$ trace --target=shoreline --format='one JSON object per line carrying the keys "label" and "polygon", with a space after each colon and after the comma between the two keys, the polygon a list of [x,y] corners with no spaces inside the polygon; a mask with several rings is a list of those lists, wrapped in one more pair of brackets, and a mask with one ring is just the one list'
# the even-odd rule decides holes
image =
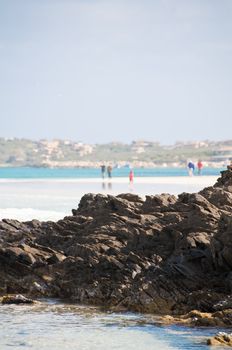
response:
{"label": "shoreline", "polygon": [[51,220],[56,221],[70,214],[72,208],[77,208],[80,199],[87,193],[100,193],[104,195],[117,195],[121,193],[131,193],[136,194],[145,199],[146,196],[164,193],[170,193],[177,196],[183,192],[195,193],[206,187],[212,186],[216,182],[217,176],[203,176],[190,177],[186,176],[184,177],[136,177],[134,183],[130,184],[128,178],[124,177],[112,178],[111,180],[105,179],[103,182],[101,178],[85,178],[77,179],[63,178],[50,179],[52,178],[34,179],[0,179],[1,204],[0,205],[0,219],[9,218],[25,221],[36,218],[42,221],[46,221]]}
{"label": "shoreline", "polygon": [[[187,184],[191,185],[200,184],[204,185],[216,183],[215,182],[219,176],[212,175],[194,176],[191,177],[186,175],[187,176],[168,176],[146,177],[135,177],[133,183],[144,184]],[[53,182],[58,183],[56,182],[67,183],[107,183],[109,182],[114,183],[125,184],[129,184],[129,177],[117,177],[107,178],[103,179],[98,177],[98,178],[92,177],[94,178],[0,178],[0,183],[27,183],[41,182],[39,183],[48,182]]]}

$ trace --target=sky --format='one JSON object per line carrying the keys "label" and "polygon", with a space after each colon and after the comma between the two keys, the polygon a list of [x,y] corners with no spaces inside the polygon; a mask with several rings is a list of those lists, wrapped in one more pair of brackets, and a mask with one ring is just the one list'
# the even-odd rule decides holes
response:
{"label": "sky", "polygon": [[129,142],[140,139],[158,141],[164,144],[170,144],[180,140],[232,140],[232,0],[226,0],[0,0],[0,137],[21,137],[33,139],[56,138],[78,140],[89,143],[103,143],[113,141]]}

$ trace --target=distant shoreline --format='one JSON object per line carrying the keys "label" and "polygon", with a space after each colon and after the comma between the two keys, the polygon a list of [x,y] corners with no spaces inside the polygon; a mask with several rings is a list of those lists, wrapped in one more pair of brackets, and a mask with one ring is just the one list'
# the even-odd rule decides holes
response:
{"label": "distant shoreline", "polygon": [[[171,164],[158,164],[152,165],[151,163],[147,163],[147,165],[141,165],[131,162],[130,165],[123,165],[117,166],[118,162],[112,162],[114,161],[110,162],[98,162],[97,164],[85,165],[50,165],[52,166],[45,165],[14,165],[0,164],[0,170],[3,169],[27,168],[28,169],[83,169],[100,169],[101,164],[109,164],[107,163],[113,164],[113,169],[116,168],[120,169],[124,168],[127,169],[131,168],[144,169],[187,169],[187,166],[183,165],[184,164],[179,164],[175,166]],[[204,169],[212,168],[215,169],[220,169],[225,168],[226,170],[226,166],[224,163],[220,164],[212,162],[207,162],[207,165],[204,165]]]}
{"label": "distant shoreline", "polygon": [[89,144],[77,141],[54,139],[56,140],[41,140],[17,139],[18,138],[9,139],[0,137],[0,167],[33,167],[56,168],[99,168],[102,164],[121,167],[128,166],[140,168],[145,168],[186,167],[187,161],[192,160],[196,165],[199,160],[203,161],[204,167],[209,167],[220,168],[226,166],[232,159],[232,140],[218,141],[177,142],[172,145],[162,145],[155,141],[138,140],[127,144],[116,142],[110,142],[106,144]]}

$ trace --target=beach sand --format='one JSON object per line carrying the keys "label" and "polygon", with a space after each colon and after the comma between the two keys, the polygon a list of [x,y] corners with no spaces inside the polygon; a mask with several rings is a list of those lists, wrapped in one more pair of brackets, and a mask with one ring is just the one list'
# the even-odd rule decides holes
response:
{"label": "beach sand", "polygon": [[152,195],[164,193],[168,193],[176,195],[183,192],[197,192],[205,187],[213,185],[217,181],[217,176],[201,176],[187,177],[136,177],[133,184],[129,184],[128,178],[115,178],[103,180],[99,178],[73,179],[0,179],[0,191],[1,195],[0,202],[0,219],[7,218],[12,218],[20,220],[30,220],[34,218],[41,220],[57,220],[71,214],[71,208],[77,208],[81,197],[86,193],[98,193],[115,195],[128,192],[137,194],[145,198],[146,195]]}

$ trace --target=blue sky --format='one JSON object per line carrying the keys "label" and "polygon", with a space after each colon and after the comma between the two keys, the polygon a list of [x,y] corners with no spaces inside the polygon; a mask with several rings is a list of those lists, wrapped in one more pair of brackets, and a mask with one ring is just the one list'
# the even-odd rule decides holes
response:
{"label": "blue sky", "polygon": [[0,0],[0,136],[6,137],[49,138],[67,138],[92,143],[99,142],[118,141],[129,142],[135,139],[147,139],[169,144],[179,140],[211,139],[216,140],[231,139],[232,119],[232,0],[226,0],[51,0]]}

